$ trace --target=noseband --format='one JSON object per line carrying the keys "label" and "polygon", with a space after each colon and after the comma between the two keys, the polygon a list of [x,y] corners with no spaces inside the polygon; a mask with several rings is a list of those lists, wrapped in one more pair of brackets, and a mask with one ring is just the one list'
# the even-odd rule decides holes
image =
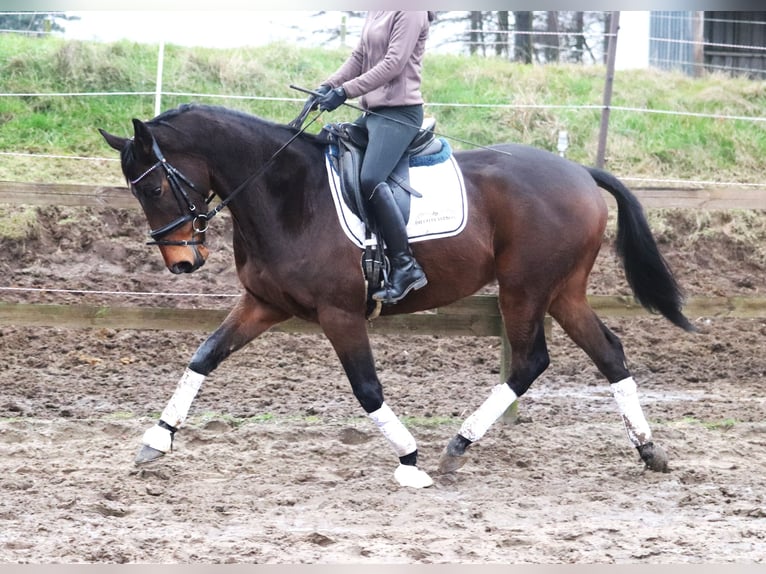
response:
{"label": "noseband", "polygon": [[[188,222],[192,222],[192,227],[195,235],[201,234],[207,231],[211,212],[204,213],[197,213],[197,208],[182,185],[184,184],[195,191],[199,191],[195,185],[176,168],[167,161],[155,140],[153,144],[153,151],[158,160],[155,164],[129,183],[134,185],[158,168],[162,167],[181,211],[188,208],[188,211],[169,223],[157,229],[150,230],[149,234],[152,239],[146,245],[175,246],[184,246],[203,245],[204,241],[194,239],[188,240],[165,240],[164,237]],[[214,196],[212,191],[205,200],[208,205]]]}

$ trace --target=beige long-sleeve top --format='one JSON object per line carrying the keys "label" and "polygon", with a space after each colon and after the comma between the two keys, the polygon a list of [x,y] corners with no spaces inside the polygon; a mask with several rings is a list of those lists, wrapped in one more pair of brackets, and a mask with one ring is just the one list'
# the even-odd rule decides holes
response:
{"label": "beige long-sleeve top", "polygon": [[361,97],[360,104],[364,109],[407,105],[422,104],[421,81],[422,62],[432,14],[426,11],[372,11],[367,14],[359,43],[346,61],[325,83],[334,88],[342,86],[349,98]]}

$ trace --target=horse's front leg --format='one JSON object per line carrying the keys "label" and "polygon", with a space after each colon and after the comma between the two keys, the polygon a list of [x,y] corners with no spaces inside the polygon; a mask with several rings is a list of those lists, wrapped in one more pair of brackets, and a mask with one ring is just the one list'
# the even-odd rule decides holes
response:
{"label": "horse's front leg", "polygon": [[171,450],[174,436],[187,417],[191,405],[206,377],[228,356],[274,325],[287,319],[289,315],[268,305],[246,293],[240,299],[218,329],[214,332],[199,346],[179,381],[175,391],[161,414],[158,422],[144,433],[141,448],[135,459],[137,465],[155,460]]}
{"label": "horse's front leg", "polygon": [[414,437],[385,402],[382,387],[377,375],[366,326],[366,321],[357,314],[349,314],[336,310],[320,313],[320,324],[335,350],[349,380],[354,394],[364,410],[389,442],[399,459],[399,464],[394,474],[395,478],[400,485],[418,488],[430,487],[434,482],[429,475],[417,467],[417,445]]}

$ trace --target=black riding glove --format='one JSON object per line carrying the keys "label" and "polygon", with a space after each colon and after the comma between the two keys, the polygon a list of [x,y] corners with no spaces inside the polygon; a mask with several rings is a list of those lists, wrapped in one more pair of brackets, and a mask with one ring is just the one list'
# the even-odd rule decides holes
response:
{"label": "black riding glove", "polygon": [[326,84],[322,84],[317,88],[313,91],[318,95],[311,94],[307,99],[307,104],[311,103],[310,104],[310,110],[313,111],[317,109],[319,100],[326,94],[331,91],[332,87]]}
{"label": "black riding glove", "polygon": [[333,111],[345,102],[347,98],[347,96],[343,87],[339,87],[330,91],[318,100],[319,109],[323,111]]}

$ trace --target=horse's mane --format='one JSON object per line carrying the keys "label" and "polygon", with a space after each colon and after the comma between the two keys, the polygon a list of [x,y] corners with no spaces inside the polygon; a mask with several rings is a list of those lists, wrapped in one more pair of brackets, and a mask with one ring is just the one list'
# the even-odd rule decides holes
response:
{"label": "horse's mane", "polygon": [[[222,116],[229,118],[242,125],[265,126],[276,129],[280,129],[295,133],[298,129],[269,120],[260,117],[246,112],[222,106],[194,103],[186,103],[180,105],[176,108],[165,111],[147,122],[147,124],[155,126],[163,125],[173,128],[171,121],[189,112],[197,111],[210,114],[216,116]],[[314,143],[321,143],[325,141],[313,134],[303,132],[301,138]]]}

